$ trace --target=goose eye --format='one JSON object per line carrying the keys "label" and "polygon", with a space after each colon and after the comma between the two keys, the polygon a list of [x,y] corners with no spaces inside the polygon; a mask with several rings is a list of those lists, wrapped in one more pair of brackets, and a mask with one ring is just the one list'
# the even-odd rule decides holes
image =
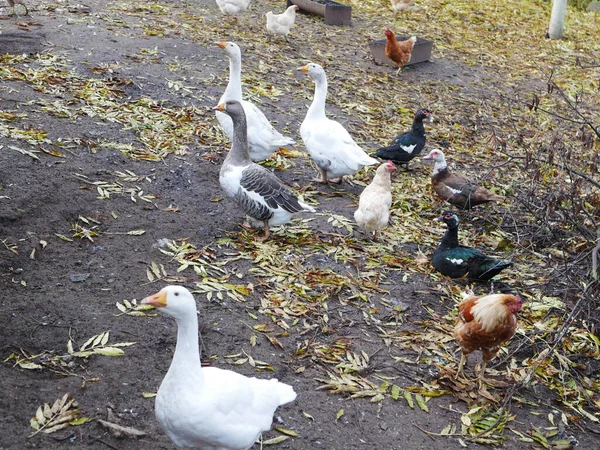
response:
{"label": "goose eye", "polygon": [[179,296],[179,292],[175,292],[175,296]]}

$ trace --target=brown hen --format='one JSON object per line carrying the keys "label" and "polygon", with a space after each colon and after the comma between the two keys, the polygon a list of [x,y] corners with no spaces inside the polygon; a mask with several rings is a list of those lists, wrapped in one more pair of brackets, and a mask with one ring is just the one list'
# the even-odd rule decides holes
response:
{"label": "brown hen", "polygon": [[482,350],[483,359],[478,376],[481,387],[487,362],[495,356],[501,345],[510,340],[515,333],[517,326],[517,314],[522,305],[520,296],[508,294],[495,294],[481,297],[469,296],[463,299],[459,305],[457,322],[453,333],[461,348],[462,354],[456,376],[461,374],[466,360],[466,356],[476,350]]}
{"label": "brown hen", "polygon": [[387,57],[391,59],[398,67],[396,74],[397,75],[406,63],[410,61],[414,46],[417,40],[417,36],[412,36],[406,40],[398,42],[394,33],[389,29],[385,29],[386,40],[385,53]]}

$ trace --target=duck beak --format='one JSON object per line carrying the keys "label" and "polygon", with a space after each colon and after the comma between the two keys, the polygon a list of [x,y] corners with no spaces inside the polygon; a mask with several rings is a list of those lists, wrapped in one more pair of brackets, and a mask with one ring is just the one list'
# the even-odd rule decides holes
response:
{"label": "duck beak", "polygon": [[219,41],[215,42],[215,44],[221,48],[222,49],[223,49],[227,46],[227,42]]}
{"label": "duck beak", "polygon": [[307,73],[309,70],[309,69],[308,65],[306,65],[301,67],[300,67],[295,70],[300,71]]}
{"label": "duck beak", "polygon": [[225,103],[221,103],[214,107],[213,109],[217,111],[225,112]]}
{"label": "duck beak", "polygon": [[426,155],[428,156],[422,157],[422,160],[429,160],[433,159],[430,155]]}
{"label": "duck beak", "polygon": [[159,308],[167,306],[167,295],[166,291],[162,290],[157,293],[151,296],[144,298],[141,302],[141,304],[147,304]]}
{"label": "duck beak", "polygon": [[434,120],[435,120],[433,115],[430,115],[429,118],[429,122],[434,122]]}
{"label": "duck beak", "polygon": [[443,217],[440,216],[440,217],[435,218],[434,221],[438,222],[442,222],[443,221]]}

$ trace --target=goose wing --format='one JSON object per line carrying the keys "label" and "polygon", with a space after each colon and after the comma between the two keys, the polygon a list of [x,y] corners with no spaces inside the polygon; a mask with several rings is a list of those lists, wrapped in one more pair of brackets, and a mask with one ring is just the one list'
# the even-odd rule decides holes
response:
{"label": "goose wing", "polygon": [[300,202],[293,192],[276,177],[273,173],[261,166],[253,164],[243,170],[240,182],[240,188],[236,197],[244,204],[255,205],[251,208],[263,214],[254,215],[247,210],[248,214],[253,217],[260,218],[264,217],[265,211],[271,211],[276,209],[281,208],[291,213],[299,212],[307,209],[307,206]]}

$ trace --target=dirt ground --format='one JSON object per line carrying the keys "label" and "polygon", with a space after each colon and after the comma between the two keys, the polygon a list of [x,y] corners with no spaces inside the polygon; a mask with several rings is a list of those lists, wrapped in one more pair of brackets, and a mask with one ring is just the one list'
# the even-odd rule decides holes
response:
{"label": "dirt ground", "polygon": [[[241,301],[196,294],[200,315],[204,362],[259,377],[275,377],[294,386],[298,400],[277,410],[274,426],[295,431],[298,435],[269,447],[291,449],[462,449],[457,438],[428,435],[423,430],[438,434],[450,423],[458,424],[466,406],[449,395],[430,400],[429,413],[388,397],[380,401],[327,394],[315,378],[327,378],[327,367],[316,359],[304,358],[298,352],[307,336],[298,329],[277,335],[282,348],[273,345],[252,327],[258,323],[275,324],[261,307],[266,284],[247,258],[234,259],[244,247],[253,252],[252,235],[240,230],[240,212],[218,187],[218,171],[228,145],[218,133],[212,111],[227,82],[227,59],[213,41],[234,39],[236,26],[264,36],[262,17],[267,10],[281,8],[281,2],[254,2],[250,12],[235,22],[223,22],[221,37],[214,35],[221,16],[214,2],[159,2],[171,13],[194,15],[196,24],[207,23],[206,37],[173,32],[157,35],[143,31],[155,24],[151,5],[141,5],[129,15],[119,2],[88,1],[83,5],[72,2],[30,3],[31,17],[1,17],[0,53],[17,55],[47,52],[64,57],[69,69],[85,78],[113,79],[125,102],[147,96],[174,110],[192,107],[196,128],[192,138],[178,143],[179,151],[156,161],[132,159],[125,151],[101,145],[102,141],[139,145],[140,133],[122,122],[88,115],[63,118],[41,106],[73,98],[61,91],[52,92],[52,79],[40,90],[33,81],[3,79],[0,89],[0,110],[26,115],[18,120],[19,130],[45,130],[49,144],[35,144],[20,135],[0,130],[0,283],[0,357],[4,360],[13,355],[37,355],[32,361],[41,364],[56,356],[66,355],[53,372],[46,363],[43,369],[28,370],[9,360],[0,365],[1,393],[0,449],[169,449],[174,447],[154,419],[154,401],[141,393],[156,391],[171,361],[176,335],[174,322],[164,315],[140,317],[124,314],[114,305],[153,294],[168,282],[179,282],[193,289],[203,277],[188,270],[177,273],[178,264],[165,254],[165,242],[185,239],[212,261],[229,260],[221,268],[253,288]],[[301,142],[298,129],[312,96],[312,84],[293,70],[309,60],[328,59],[328,54],[316,54],[297,36],[307,31],[318,37],[321,19],[302,15],[289,42],[273,40],[273,46],[285,46],[289,60],[272,61],[280,73],[256,68],[270,55],[251,39],[237,42],[243,47],[244,67],[253,67],[253,75],[271,80],[274,86],[288,82],[295,96],[260,104],[279,129]],[[329,334],[319,335],[325,342],[345,342],[371,356],[372,370],[387,368],[378,362],[384,345],[375,325],[364,320],[363,310],[341,300],[355,293],[350,288],[327,292],[329,296]],[[403,283],[404,271],[390,271],[386,277],[387,300],[407,313],[398,326],[410,331],[429,316],[428,307],[445,316],[453,306],[432,293],[437,281],[415,272]],[[97,421],[31,437],[30,420],[40,405],[53,402],[68,392],[77,401],[82,417],[103,419],[148,433],[141,438],[116,437]],[[313,239],[335,242],[341,232],[329,219],[332,213],[350,218],[363,186],[359,183],[312,188],[305,192],[323,213],[308,224],[315,236],[302,235],[305,243]],[[439,57],[403,72],[403,84],[417,83],[419,78],[438,79],[460,88],[477,78],[477,90],[493,84],[494,75]],[[535,386],[520,393],[536,405],[523,401],[513,411],[520,431],[549,425],[546,417],[555,407],[548,391]],[[135,342],[119,357],[69,358],[67,346],[70,339],[77,350],[90,338],[110,329],[109,343]],[[347,263],[322,252],[314,252],[306,261],[315,267],[358,277],[370,268],[360,262]],[[306,156],[293,156],[290,169],[276,172],[288,184],[300,189],[313,174]],[[398,363],[395,384],[411,384],[416,377],[439,378],[439,366]],[[352,63],[383,74],[393,69],[375,66],[362,47]],[[374,298],[368,300],[383,322],[399,310]],[[231,364],[245,353],[272,366],[274,371],[257,371],[249,363]],[[600,448],[600,438],[573,429],[582,449]],[[128,192],[102,196],[94,183],[119,183]],[[353,27],[338,28],[341,41],[351,42],[352,32],[369,26],[356,17]],[[506,432],[505,449],[531,448],[514,433]],[[400,175],[418,184],[430,169],[416,164],[416,171]],[[344,75],[344,63],[337,61],[328,68],[331,82]],[[169,276],[147,278],[153,262],[164,265]],[[416,255],[417,243],[407,242],[403,249]],[[86,229],[98,233],[89,239],[75,234]],[[265,440],[283,435],[273,430],[263,435]],[[351,117],[345,125],[359,128],[363,125]],[[323,318],[305,318],[308,329]],[[286,240],[278,230],[271,241]],[[362,248],[362,237],[355,232],[357,248]],[[3,116],[1,124],[18,126]],[[333,105],[327,105],[331,114],[340,113]],[[363,139],[366,149],[377,145]]]}

